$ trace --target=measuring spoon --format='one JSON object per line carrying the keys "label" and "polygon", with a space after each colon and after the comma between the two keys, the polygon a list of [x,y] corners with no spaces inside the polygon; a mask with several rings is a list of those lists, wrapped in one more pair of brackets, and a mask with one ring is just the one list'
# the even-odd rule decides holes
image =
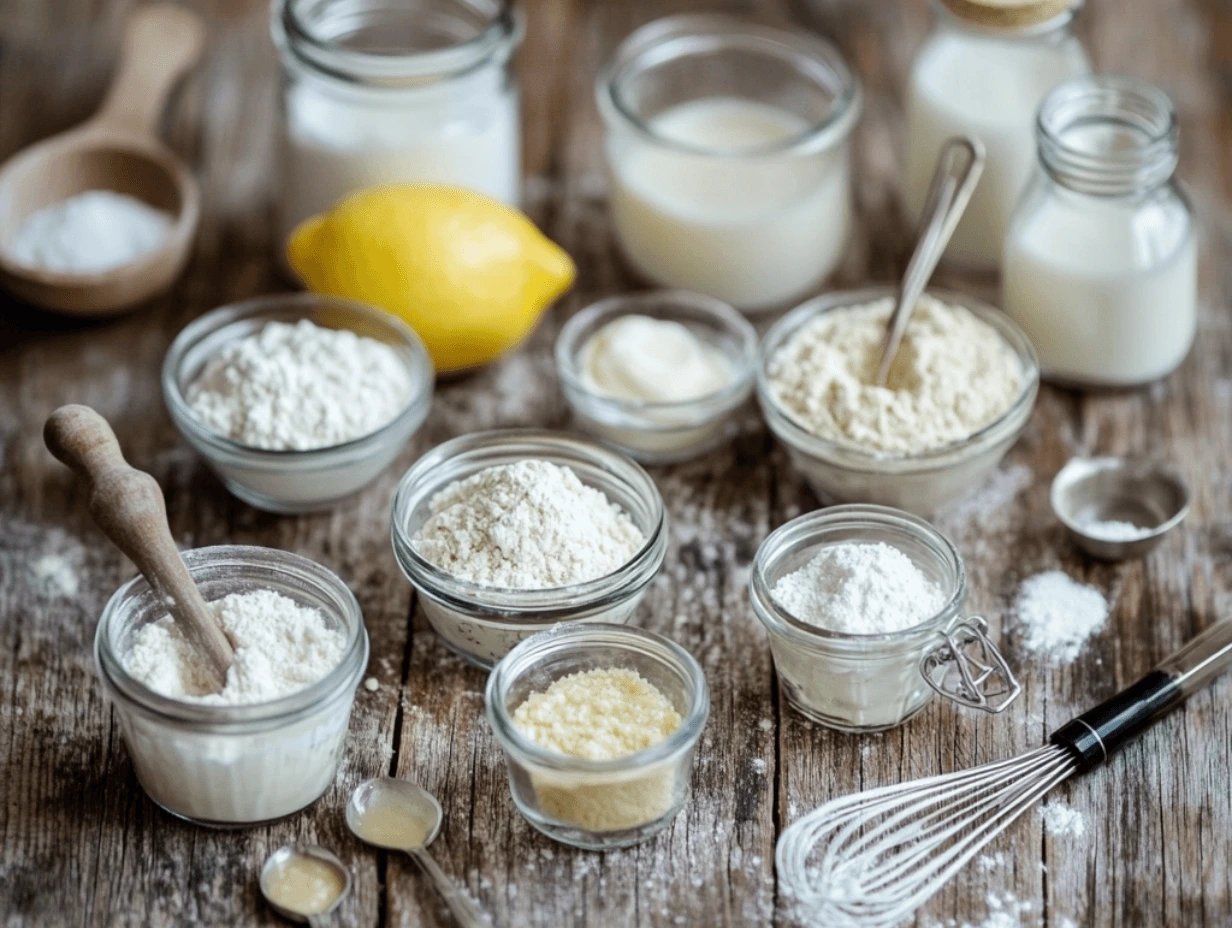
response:
{"label": "measuring spoon", "polygon": [[884,386],[894,358],[901,343],[910,315],[933,273],[968,203],[982,172],[986,158],[984,146],[978,139],[966,136],[949,138],[942,147],[921,216],[919,238],[900,285],[896,305],[888,321],[876,382],[877,386]]}
{"label": "measuring spoon", "polygon": [[137,566],[149,584],[164,601],[170,614],[206,661],[202,669],[212,674],[212,692],[222,691],[234,654],[230,643],[214,613],[208,607],[177,550],[168,525],[164,497],[154,477],[130,466],[125,460],[114,433],[107,421],[89,406],[66,405],[53,412],[44,426],[44,440],[49,451],[87,483],[89,512],[98,526]]}
{"label": "measuring spoon", "polygon": [[[122,311],[169,288],[186,264],[200,214],[200,193],[189,168],[156,138],[157,122],[169,93],[177,81],[198,60],[205,40],[201,18],[178,4],[153,4],[139,8],[128,20],[118,73],[99,111],[82,125],[29,146],[0,165],[0,284],[22,299],[42,307],[78,316],[102,316]],[[6,245],[26,218],[40,209],[94,189],[107,189],[131,196],[176,217],[161,246],[131,262],[106,271],[86,273],[55,272],[26,266],[8,259]]]}
{"label": "measuring spoon", "polygon": [[264,899],[278,914],[291,921],[321,928],[328,924],[330,915],[348,894],[351,887],[350,871],[332,852],[315,845],[281,847],[268,857],[260,872],[259,887]]}
{"label": "measuring spoon", "polygon": [[416,784],[401,779],[382,777],[363,782],[352,793],[346,813],[348,827],[361,840],[376,847],[406,852],[431,879],[458,923],[466,928],[480,928],[491,924],[487,916],[469,896],[442,871],[426,849],[439,832],[443,814],[439,802],[433,795]]}

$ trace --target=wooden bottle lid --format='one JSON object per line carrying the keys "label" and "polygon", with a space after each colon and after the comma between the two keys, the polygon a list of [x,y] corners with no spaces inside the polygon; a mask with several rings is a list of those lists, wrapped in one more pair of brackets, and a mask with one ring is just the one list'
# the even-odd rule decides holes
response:
{"label": "wooden bottle lid", "polygon": [[1081,0],[941,0],[944,6],[956,16],[966,21],[980,25],[998,28],[1021,28],[1040,24],[1075,8]]}

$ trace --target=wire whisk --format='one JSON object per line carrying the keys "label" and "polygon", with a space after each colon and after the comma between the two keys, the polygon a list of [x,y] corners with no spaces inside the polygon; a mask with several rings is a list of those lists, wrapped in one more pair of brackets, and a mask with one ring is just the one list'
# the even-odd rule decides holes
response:
{"label": "wire whisk", "polygon": [[1232,664],[1232,621],[1223,621],[1202,633],[1139,681],[1053,732],[1047,745],[1013,759],[846,796],[827,802],[791,825],[780,838],[775,854],[780,888],[797,922],[829,928],[889,928],[906,920],[974,856],[1061,781],[1099,766],[1109,755]]}

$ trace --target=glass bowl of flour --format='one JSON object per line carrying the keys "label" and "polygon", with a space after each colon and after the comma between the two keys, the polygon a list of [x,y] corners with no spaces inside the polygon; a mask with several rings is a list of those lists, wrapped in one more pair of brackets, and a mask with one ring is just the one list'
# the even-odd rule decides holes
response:
{"label": "glass bowl of flour", "polygon": [[[936,691],[925,675],[940,683],[937,671],[949,665],[927,663],[930,657],[945,653],[947,634],[959,641],[973,622],[983,631],[982,620],[969,619],[962,614],[967,592],[966,570],[954,545],[927,522],[900,510],[870,505],[843,505],[807,514],[785,524],[766,538],[754,558],[749,595],[754,613],[767,630],[778,676],[787,701],[804,716],[824,726],[847,732],[873,732],[895,727],[924,709]],[[987,654],[1000,655],[989,641]]]}
{"label": "glass bowl of flour", "polygon": [[446,646],[470,662],[489,669],[525,638],[565,622],[627,623],[663,562],[667,544],[667,517],[660,494],[650,476],[632,460],[597,443],[565,433],[527,428],[476,433],[448,441],[424,455],[402,478],[393,502],[392,541],[399,567],[418,593],[425,615]]}
{"label": "glass bowl of flour", "polygon": [[163,396],[176,426],[236,497],[262,510],[292,514],[326,509],[364,488],[392,463],[429,411],[434,383],[433,364],[419,337],[399,319],[365,304],[309,292],[266,296],[212,310],[182,330],[167,352],[162,371]]}
{"label": "glass bowl of flour", "polygon": [[967,295],[930,289],[918,302],[884,388],[873,385],[885,328],[896,292],[890,286],[831,293],[802,304],[778,321],[763,338],[758,365],[757,394],[766,422],[787,451],[793,464],[824,503],[874,502],[926,516],[983,481],[993,471],[1029,421],[1039,387],[1039,364],[1029,340],[1005,314]]}
{"label": "glass bowl of flour", "polygon": [[[218,546],[185,551],[184,561],[207,602],[217,603],[258,594],[265,597],[239,615],[260,643],[241,643],[224,692],[210,696],[191,694],[190,655],[176,654],[166,629],[166,606],[142,577],[121,585],[104,609],[95,637],[95,659],[105,694],[115,708],[120,729],[140,783],[153,801],[177,817],[216,827],[250,826],[288,816],[317,800],[333,782],[342,755],[354,694],[368,662],[369,642],[357,600],[340,578],[312,560],[274,549],[245,546]],[[268,599],[291,613],[273,614]],[[262,635],[260,629],[279,628],[287,634]],[[242,655],[265,646],[275,653]]]}

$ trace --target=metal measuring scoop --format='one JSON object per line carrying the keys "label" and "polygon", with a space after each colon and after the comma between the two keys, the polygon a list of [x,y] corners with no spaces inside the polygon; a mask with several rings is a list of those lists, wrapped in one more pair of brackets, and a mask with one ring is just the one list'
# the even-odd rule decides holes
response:
{"label": "metal measuring scoop", "polygon": [[[330,915],[349,893],[351,886],[350,872],[338,857],[324,848],[313,845],[283,846],[272,853],[267,859],[261,870],[259,881],[260,890],[267,903],[280,915],[293,922],[310,925],[314,928],[322,928],[328,924]],[[292,863],[296,857],[308,858],[325,865],[340,879],[341,886],[334,898],[318,911],[304,911],[300,902],[281,897],[274,885],[275,878]]]}
{"label": "metal measuring scoop", "polygon": [[980,140],[967,136],[949,138],[942,147],[921,216],[917,244],[900,284],[895,308],[889,319],[875,385],[884,386],[913,309],[932,275],[968,203],[982,172],[986,158],[985,149]]}
{"label": "metal measuring scoop", "polygon": [[360,840],[373,846],[407,853],[432,880],[457,922],[465,928],[490,928],[491,923],[486,915],[466,893],[442,871],[426,849],[439,832],[443,814],[440,804],[434,796],[416,784],[402,779],[382,777],[365,781],[353,791],[346,812],[347,826]]}

